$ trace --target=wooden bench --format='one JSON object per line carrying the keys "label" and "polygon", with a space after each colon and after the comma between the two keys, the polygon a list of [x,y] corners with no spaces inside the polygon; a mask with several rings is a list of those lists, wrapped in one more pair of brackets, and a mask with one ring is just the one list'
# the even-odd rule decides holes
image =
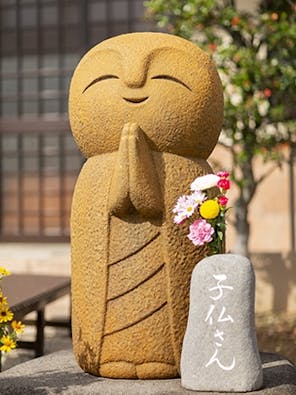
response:
{"label": "wooden bench", "polygon": [[[38,357],[44,355],[44,329],[46,325],[60,327],[60,326],[71,328],[70,315],[62,321],[45,321],[45,309],[46,305],[56,300],[65,295],[70,294],[71,284],[70,277],[64,276],[39,275],[31,274],[13,274],[2,279],[1,283],[3,294],[7,297],[10,308],[14,314],[14,319],[23,321],[27,324],[36,325],[36,337],[34,341],[19,341],[17,347],[31,349],[35,350],[35,356]],[[37,312],[36,320],[24,320],[25,316],[32,312]]]}

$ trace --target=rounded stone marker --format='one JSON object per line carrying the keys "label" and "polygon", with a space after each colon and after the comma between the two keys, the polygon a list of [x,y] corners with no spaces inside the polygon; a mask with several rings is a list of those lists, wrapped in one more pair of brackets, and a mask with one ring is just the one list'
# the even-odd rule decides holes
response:
{"label": "rounded stone marker", "polygon": [[263,377],[260,357],[257,345],[254,316],[255,277],[251,262],[245,257],[231,254],[217,254],[203,259],[194,269],[191,281],[189,318],[183,344],[181,359],[181,382],[184,387],[192,390],[205,391],[245,392],[259,389],[263,383]]}

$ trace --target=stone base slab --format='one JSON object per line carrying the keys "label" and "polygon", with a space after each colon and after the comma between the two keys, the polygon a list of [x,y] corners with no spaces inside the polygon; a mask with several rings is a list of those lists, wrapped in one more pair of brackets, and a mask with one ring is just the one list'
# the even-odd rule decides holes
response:
{"label": "stone base slab", "polygon": [[[74,359],[73,354],[71,350],[66,350],[53,353],[46,356],[23,363],[5,371],[0,374],[0,391],[1,395],[31,395],[35,394],[46,395],[50,394],[87,395],[145,395],[191,395],[195,393],[199,395],[226,395],[226,393],[210,392],[199,392],[187,390],[181,387],[180,383],[180,379],[158,380],[135,380],[107,379],[90,375],[81,370]],[[261,358],[263,366],[264,382],[264,388],[251,393],[257,395],[296,395],[296,367],[289,361],[275,354],[261,353]],[[244,395],[252,394],[249,392]]]}

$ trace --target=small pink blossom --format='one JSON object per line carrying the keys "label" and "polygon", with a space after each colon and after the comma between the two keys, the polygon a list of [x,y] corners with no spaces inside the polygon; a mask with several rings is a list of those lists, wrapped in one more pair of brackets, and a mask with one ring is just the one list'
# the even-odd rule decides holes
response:
{"label": "small pink blossom", "polygon": [[178,224],[183,223],[184,219],[188,218],[193,214],[195,209],[198,205],[194,199],[191,195],[182,195],[178,200],[173,210],[173,213],[175,213],[174,222]]}
{"label": "small pink blossom", "polygon": [[223,178],[228,178],[230,174],[228,173],[230,172],[224,171],[219,171],[217,174],[218,177]]}
{"label": "small pink blossom", "polygon": [[220,178],[219,182],[218,180],[217,186],[224,190],[229,190],[230,188],[230,181],[228,179],[224,178]]}
{"label": "small pink blossom", "polygon": [[228,198],[226,196],[222,195],[218,197],[218,203],[222,206],[226,206],[228,202]]}
{"label": "small pink blossom", "polygon": [[190,232],[187,236],[192,242],[195,246],[201,246],[212,241],[213,239],[212,235],[214,234],[214,230],[212,226],[205,220],[203,219],[198,219],[200,220],[195,220],[191,226],[190,224],[189,230],[190,228]]}
{"label": "small pink blossom", "polygon": [[174,216],[174,222],[179,225],[180,225],[185,221],[186,217],[184,215],[178,214]]}

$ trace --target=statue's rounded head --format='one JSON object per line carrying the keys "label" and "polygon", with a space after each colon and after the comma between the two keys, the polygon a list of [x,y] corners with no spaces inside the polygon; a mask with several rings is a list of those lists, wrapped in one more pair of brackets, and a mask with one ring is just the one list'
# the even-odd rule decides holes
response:
{"label": "statue's rounded head", "polygon": [[220,79],[213,63],[207,54],[191,42],[172,35],[161,33],[133,33],[114,37],[102,42],[94,47],[82,58],[75,71],[71,82],[69,103],[70,121],[73,134],[82,152],[87,157],[118,150],[122,129],[127,122],[136,122],[146,135],[152,150],[207,159],[216,144],[223,123],[223,97]]}

